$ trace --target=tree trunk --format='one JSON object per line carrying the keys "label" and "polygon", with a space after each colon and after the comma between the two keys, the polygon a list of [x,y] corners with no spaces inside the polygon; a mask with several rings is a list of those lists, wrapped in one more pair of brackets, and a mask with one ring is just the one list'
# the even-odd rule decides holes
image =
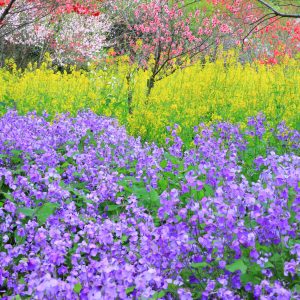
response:
{"label": "tree trunk", "polygon": [[133,91],[130,89],[128,89],[127,104],[128,102],[128,113],[131,115],[133,112],[132,101],[133,95]]}
{"label": "tree trunk", "polygon": [[128,86],[127,91],[127,97],[128,113],[131,115],[133,112],[132,102],[133,98],[133,92],[131,84],[132,74],[129,73],[126,77],[127,82]]}
{"label": "tree trunk", "polygon": [[146,94],[147,98],[148,98],[150,94],[152,89],[154,86],[155,80],[154,76],[151,76],[147,81],[147,92]]}

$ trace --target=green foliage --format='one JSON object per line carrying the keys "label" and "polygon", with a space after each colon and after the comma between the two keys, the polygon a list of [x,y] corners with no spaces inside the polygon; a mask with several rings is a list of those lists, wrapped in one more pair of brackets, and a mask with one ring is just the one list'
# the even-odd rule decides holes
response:
{"label": "green foliage", "polygon": [[239,259],[235,261],[231,264],[226,266],[226,269],[231,272],[239,271],[243,274],[245,274],[248,268],[246,264],[244,263],[243,259]]}
{"label": "green foliage", "polygon": [[120,183],[117,183],[124,188],[124,192],[122,193],[126,197],[131,195],[135,195],[139,201],[139,205],[144,207],[146,208],[153,213],[156,212],[160,205],[159,196],[158,192],[154,189],[150,187],[150,190],[147,189],[145,183],[136,181],[134,178],[130,177],[126,177],[126,179],[118,182]]}
{"label": "green foliage", "polygon": [[126,289],[126,294],[128,295],[132,293],[134,291],[135,287],[136,286],[133,286]]}
{"label": "green foliage", "polygon": [[166,292],[164,291],[159,291],[161,292],[157,292],[152,296],[151,300],[154,300],[163,299],[163,298],[166,294]]}
{"label": "green foliage", "polygon": [[79,294],[82,288],[82,285],[80,283],[76,283],[78,284],[75,284],[74,288],[74,292],[78,294]]}
{"label": "green foliage", "polygon": [[45,224],[48,218],[52,215],[53,215],[57,208],[58,209],[59,208],[59,204],[55,203],[53,203],[47,202],[49,203],[45,203],[41,206],[35,209],[31,208],[22,207],[18,209],[18,212],[21,213],[27,217],[30,218],[36,217],[40,225],[41,225]]}
{"label": "green foliage", "polygon": [[35,214],[37,218],[40,225],[43,225],[51,215],[53,215],[55,211],[59,206],[57,203],[45,203],[39,208],[38,208]]}

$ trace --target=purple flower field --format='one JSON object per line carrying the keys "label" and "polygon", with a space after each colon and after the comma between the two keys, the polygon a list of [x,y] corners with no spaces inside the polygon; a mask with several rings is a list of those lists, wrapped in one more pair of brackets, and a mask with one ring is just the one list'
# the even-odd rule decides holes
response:
{"label": "purple flower field", "polygon": [[0,299],[250,299],[300,299],[300,133],[281,124],[276,128],[269,128],[262,114],[249,120],[248,128],[243,132],[237,125],[222,123],[209,126],[201,124],[194,128],[193,143],[185,144],[176,132],[176,126],[170,129],[170,135],[165,147],[144,143],[140,139],[129,136],[116,120],[98,116],[90,112],[80,112],[75,118],[67,115],[58,116],[49,122],[46,115],[41,117],[32,113],[21,117],[14,111],[9,111],[0,120]]}

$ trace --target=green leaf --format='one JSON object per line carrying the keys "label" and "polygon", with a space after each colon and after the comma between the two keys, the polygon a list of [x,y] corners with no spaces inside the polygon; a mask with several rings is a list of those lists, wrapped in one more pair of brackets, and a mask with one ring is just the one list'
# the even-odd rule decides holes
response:
{"label": "green leaf", "polygon": [[79,294],[82,288],[82,285],[80,283],[76,283],[78,284],[75,284],[74,289],[73,289],[75,293]]}
{"label": "green leaf", "polygon": [[81,153],[83,153],[84,149],[85,140],[87,139],[87,135],[83,136],[80,140],[80,141],[78,145],[78,151]]}
{"label": "green leaf", "polygon": [[25,237],[21,236],[18,235],[17,231],[14,231],[14,236],[15,242],[19,245],[24,244],[24,243],[26,239]]}
{"label": "green leaf", "polygon": [[130,287],[126,289],[126,293],[127,295],[134,291],[135,287],[136,286],[131,286],[133,287]]}
{"label": "green leaf", "polygon": [[118,205],[117,205],[107,205],[107,211],[114,211],[120,208],[119,207]]}
{"label": "green leaf", "polygon": [[262,268],[259,264],[255,263],[252,263],[250,269],[249,267],[248,272],[256,276],[262,276],[261,270],[262,272]]}
{"label": "green leaf", "polygon": [[168,286],[168,291],[174,294],[175,293],[177,293],[177,291],[179,287],[179,286],[172,283],[169,283]]}
{"label": "green leaf", "polygon": [[201,262],[199,263],[193,263],[190,265],[194,268],[198,268],[196,269],[200,268],[203,268],[209,265],[209,264],[205,262]]}
{"label": "green leaf", "polygon": [[55,211],[59,206],[57,203],[53,203],[47,202],[49,203],[46,203],[38,209],[37,213],[36,214],[38,221],[40,224],[40,225],[44,224],[47,220],[49,216],[53,215],[53,214]]}
{"label": "green leaf", "polygon": [[162,160],[164,161],[161,161],[160,165],[163,169],[166,168],[167,164],[168,164],[167,160]]}
{"label": "green leaf", "polygon": [[150,194],[151,205],[156,206],[154,207],[159,207],[160,205],[160,200],[159,195],[156,190],[152,189],[151,190],[149,194]]}
{"label": "green leaf", "polygon": [[122,235],[121,241],[123,242],[121,243],[126,243],[128,241],[128,237],[126,235]]}
{"label": "green leaf", "polygon": [[270,261],[271,261],[275,264],[280,263],[282,262],[282,258],[280,254],[279,253],[275,253],[270,259]]}
{"label": "green leaf", "polygon": [[164,191],[165,190],[167,189],[168,185],[168,181],[165,179],[161,179],[158,181],[158,185],[160,189]]}
{"label": "green leaf", "polygon": [[242,274],[240,277],[242,283],[245,285],[249,282],[253,283],[254,284],[258,284],[260,283],[262,279],[259,277],[258,276],[254,276],[254,274]]}
{"label": "green leaf", "polygon": [[242,274],[245,274],[247,270],[247,265],[245,265],[244,261],[242,259],[238,259],[240,260],[237,260],[233,263],[229,265],[226,266],[226,269],[231,272],[240,271],[241,271]]}
{"label": "green leaf", "polygon": [[138,187],[134,186],[133,189],[133,193],[136,195],[139,200],[139,205],[143,206],[148,209],[156,209],[160,206],[160,202],[159,195],[156,190],[155,191],[152,187],[150,191],[147,190],[146,187]]}
{"label": "green leaf", "polygon": [[95,146],[93,147],[97,147],[97,142],[94,137],[93,132],[89,129],[87,132],[87,136],[90,138],[89,143],[89,144]]}
{"label": "green leaf", "polygon": [[275,266],[270,262],[269,261],[264,264],[264,268],[272,268]]}
{"label": "green leaf", "polygon": [[19,281],[20,284],[25,284],[25,282],[24,277],[21,277]]}
{"label": "green leaf", "polygon": [[13,196],[9,193],[4,192],[0,192],[0,193],[4,195],[5,199],[8,199],[13,202],[14,200]]}
{"label": "green leaf", "polygon": [[62,168],[66,168],[71,164],[67,161],[66,161],[62,164],[61,165]]}
{"label": "green leaf", "polygon": [[215,193],[213,189],[210,185],[206,184],[204,184],[205,196],[210,197],[214,196]]}
{"label": "green leaf", "polygon": [[12,151],[11,149],[11,153],[15,156],[20,156],[18,155],[22,154],[22,150],[13,149]]}
{"label": "green leaf", "polygon": [[144,187],[140,187],[134,186],[133,189],[134,194],[138,197],[143,198],[147,198],[148,196],[148,192],[146,188]]}
{"label": "green leaf", "polygon": [[22,151],[21,150],[17,150],[15,149],[11,151],[12,155],[10,159],[13,164],[20,164],[22,161],[21,157],[20,157],[22,153]]}
{"label": "green leaf", "polygon": [[176,157],[171,155],[172,154],[166,153],[165,154],[165,158],[172,162],[172,164],[177,165],[179,164],[180,166],[181,162],[179,159],[179,158]]}
{"label": "green leaf", "polygon": [[24,215],[28,217],[32,217],[34,214],[35,210],[30,208],[22,207],[24,208],[20,208],[19,207],[18,212],[23,214]]}
{"label": "green leaf", "polygon": [[255,246],[258,251],[262,251],[266,253],[267,251],[267,253],[272,251],[270,247],[264,245],[260,245],[257,241],[256,245],[257,246]]}
{"label": "green leaf", "polygon": [[100,156],[99,152],[96,152],[96,156],[100,161],[104,161],[104,158]]}
{"label": "green leaf", "polygon": [[160,299],[164,297],[166,295],[166,291],[159,291],[161,292],[156,292],[152,297],[151,299],[154,300]]}

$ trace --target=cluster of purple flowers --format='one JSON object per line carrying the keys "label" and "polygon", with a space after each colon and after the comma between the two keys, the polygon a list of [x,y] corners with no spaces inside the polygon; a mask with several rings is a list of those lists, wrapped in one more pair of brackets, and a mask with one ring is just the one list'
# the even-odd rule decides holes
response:
{"label": "cluster of purple flowers", "polygon": [[[192,146],[187,149],[174,128],[170,133],[168,145],[164,148],[127,135],[126,130],[118,125],[116,120],[98,116],[90,112],[81,112],[74,118],[62,114],[50,122],[46,116],[39,117],[32,113],[22,117],[12,110],[0,119],[0,298],[5,299],[248,299],[298,299],[300,283],[300,157],[294,151],[279,155],[272,149],[261,156],[253,157],[253,170],[258,178],[252,181],[244,173],[244,155],[248,150],[247,139],[248,133],[242,133],[238,126],[227,123],[196,127]],[[294,144],[298,133],[294,131],[290,134],[279,134],[286,144]],[[254,120],[251,125],[259,127],[256,131],[261,139],[265,131]]]}

